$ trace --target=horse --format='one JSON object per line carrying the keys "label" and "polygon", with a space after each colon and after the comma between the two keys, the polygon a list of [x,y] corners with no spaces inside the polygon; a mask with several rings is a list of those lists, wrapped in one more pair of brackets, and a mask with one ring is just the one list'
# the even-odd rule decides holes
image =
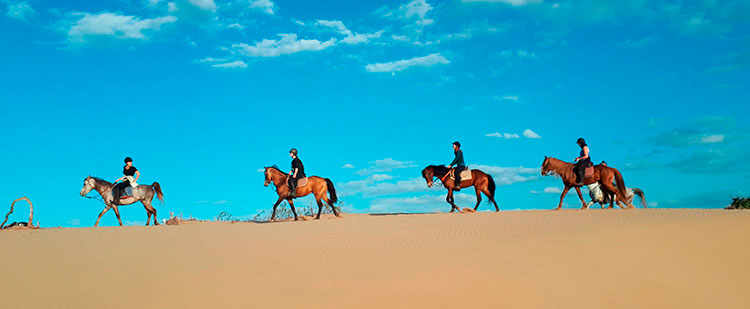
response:
{"label": "horse", "polygon": [[[143,204],[147,212],[148,216],[146,223],[147,226],[153,214],[154,225],[160,225],[157,221],[157,214],[156,210],[151,203],[155,194],[163,204],[163,194],[159,183],[155,182],[150,185],[139,185],[133,189],[133,196],[121,198],[120,205],[128,205],[133,204],[139,201]],[[113,204],[113,198],[112,191],[114,184],[97,177],[88,176],[85,180],[80,195],[84,197],[93,190],[96,190],[101,196],[105,204],[105,208],[99,215],[94,226],[97,227],[101,218],[109,209],[113,209],[117,217],[120,226],[123,225],[121,219],[118,206]]]}
{"label": "horse", "polygon": [[[319,210],[316,219],[320,219],[323,206],[321,200],[326,202],[331,208],[336,217],[341,217],[334,205],[338,200],[334,185],[330,179],[316,176],[307,177],[307,185],[297,187],[295,197],[290,196],[290,189],[288,185],[289,175],[285,173],[275,166],[270,167],[265,167],[265,179],[264,186],[268,187],[271,182],[276,186],[276,192],[279,196],[273,207],[270,221],[274,221],[277,207],[283,200],[287,200],[294,215],[294,220],[297,221],[298,217],[293,203],[293,199],[305,196],[310,194],[314,194]],[[326,191],[330,194],[330,198],[326,196]]]}
{"label": "horse", "polygon": [[[472,176],[470,180],[462,179],[460,186],[463,188],[474,187],[476,192],[477,200],[474,210],[477,210],[482,200],[481,194],[484,193],[494,205],[496,212],[500,210],[495,200],[495,193],[496,185],[492,176],[481,171],[475,169],[471,171]],[[437,177],[442,182],[444,187],[449,191],[445,199],[452,207],[450,212],[460,211],[459,207],[454,203],[453,190],[456,181],[446,180],[449,176],[452,169],[443,165],[430,165],[422,170],[422,175],[426,181],[428,187],[433,187],[433,178]]]}
{"label": "horse", "polygon": [[[610,204],[608,208],[613,208],[612,202],[615,200],[615,193],[607,191],[601,189],[601,187],[598,183],[592,185],[588,187],[591,200],[586,206],[590,207],[594,204],[599,203],[602,209],[604,209],[605,204]],[[645,198],[645,194],[642,189],[636,188],[627,188],[627,199],[631,204],[636,195],[640,198],[642,206],[645,208],[649,208]],[[617,203],[620,208],[625,208],[619,200]]]}
{"label": "horse", "polygon": [[[584,185],[588,185],[594,183],[599,182],[605,191],[616,193],[616,199],[626,204],[628,208],[635,208],[627,198],[626,187],[621,173],[616,169],[601,164],[594,166],[594,175],[584,179]],[[554,158],[545,156],[541,169],[541,175],[544,176],[555,174],[561,177],[565,187],[561,195],[559,204],[555,210],[561,209],[563,200],[570,188],[575,188],[582,203],[582,209],[587,209],[588,205],[584,200],[580,189],[581,185],[577,185],[576,176],[573,170],[573,164]],[[618,186],[613,185],[614,181]]]}

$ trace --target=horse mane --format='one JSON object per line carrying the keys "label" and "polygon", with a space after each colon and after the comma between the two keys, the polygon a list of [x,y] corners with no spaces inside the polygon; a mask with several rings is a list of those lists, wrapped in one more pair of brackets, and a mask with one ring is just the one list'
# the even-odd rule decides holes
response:
{"label": "horse mane", "polygon": [[552,157],[548,157],[550,168],[556,174],[564,178],[569,177],[576,177],[573,174],[573,164],[568,162],[563,161]]}
{"label": "horse mane", "polygon": [[97,183],[98,184],[105,184],[112,185],[112,183],[105,180],[101,178],[92,176],[90,177],[95,180]]}
{"label": "horse mane", "polygon": [[446,167],[443,165],[430,165],[425,168],[426,169],[431,169],[436,172],[435,173],[435,174],[439,173],[443,175],[444,175],[450,171],[450,168]]}
{"label": "horse mane", "polygon": [[280,169],[277,165],[273,165],[266,168],[269,168],[274,169],[280,173],[282,174],[286,174],[285,172]]}

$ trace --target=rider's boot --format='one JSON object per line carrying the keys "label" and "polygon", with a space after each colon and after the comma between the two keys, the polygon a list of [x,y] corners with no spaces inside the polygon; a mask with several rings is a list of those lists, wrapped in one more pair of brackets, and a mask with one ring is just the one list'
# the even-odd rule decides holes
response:
{"label": "rider's boot", "polygon": [[460,191],[461,187],[461,185],[460,180],[456,180],[454,186],[453,190],[456,191]]}

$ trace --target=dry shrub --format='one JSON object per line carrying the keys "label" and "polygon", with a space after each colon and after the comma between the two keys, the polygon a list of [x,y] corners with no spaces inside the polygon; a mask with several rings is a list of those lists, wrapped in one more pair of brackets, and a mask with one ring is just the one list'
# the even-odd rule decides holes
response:
{"label": "dry shrub", "polygon": [[175,216],[173,212],[170,212],[170,218],[164,223],[167,225],[179,225],[183,224],[199,222],[200,221],[196,219],[191,217],[187,219],[183,218],[182,214],[178,215],[180,216]]}
{"label": "dry shrub", "polygon": [[[39,222],[35,227],[33,224],[33,205],[31,201],[26,197],[22,197],[13,201],[10,208],[10,211],[6,214],[5,219],[0,225],[0,229],[22,230],[25,229],[39,229]],[[28,223],[22,222],[15,222],[3,228],[3,227],[7,221],[9,216],[13,213],[15,203],[24,199],[29,205],[30,211]]]}

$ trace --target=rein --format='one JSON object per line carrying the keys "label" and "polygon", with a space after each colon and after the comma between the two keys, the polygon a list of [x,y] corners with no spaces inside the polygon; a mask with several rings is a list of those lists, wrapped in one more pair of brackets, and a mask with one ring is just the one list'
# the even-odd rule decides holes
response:
{"label": "rein", "polygon": [[441,179],[440,177],[441,182],[444,182],[447,177],[453,173],[456,170],[451,168]]}

